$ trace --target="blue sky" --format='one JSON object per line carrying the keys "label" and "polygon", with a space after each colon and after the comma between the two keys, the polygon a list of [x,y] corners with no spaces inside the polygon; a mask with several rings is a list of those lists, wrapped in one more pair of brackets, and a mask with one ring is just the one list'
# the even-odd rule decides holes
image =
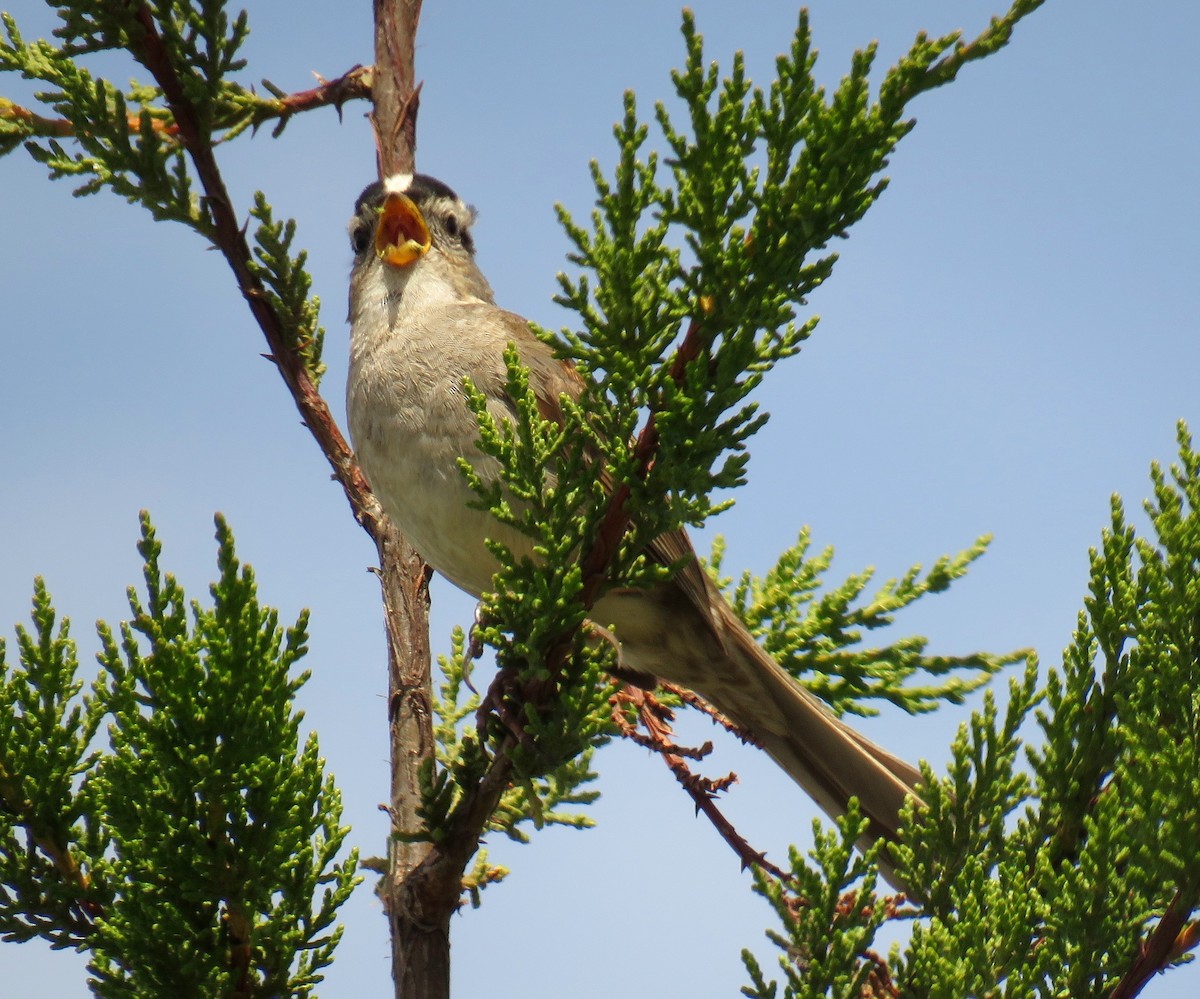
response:
{"label": "blue sky", "polygon": [[[763,571],[807,523],[816,544],[837,546],[836,578],[873,564],[882,580],[994,533],[993,549],[953,591],[902,617],[898,626],[948,653],[1034,646],[1050,666],[1069,639],[1086,583],[1086,549],[1098,539],[1113,491],[1138,510],[1151,460],[1171,461],[1178,418],[1200,433],[1200,261],[1195,7],[1175,0],[1131,8],[1114,0],[1048,0],[1003,52],[911,106],[918,123],[890,163],[891,188],[844,245],[832,278],[810,301],[823,320],[804,352],[771,375],[758,397],[773,419],[753,443],[749,485],[712,528],[728,538],[727,568]],[[109,194],[78,201],[21,153],[2,163],[4,312],[0,418],[10,428],[0,509],[0,622],[26,620],[33,575],[42,573],[90,663],[93,619],[125,616],[124,586],[138,580],[137,510],[150,509],[165,547],[164,563],[199,597],[214,571],[212,513],[225,512],[268,600],[288,619],[312,608],[311,683],[299,700],[341,785],[355,844],[380,853],[387,827],[376,806],[387,794],[384,651],[370,543],[357,527],[277,377],[222,261],[182,227],[161,225]],[[479,206],[479,256],[502,304],[550,327],[568,321],[550,300],[567,245],[551,210],[556,201],[584,217],[592,204],[587,161],[611,162],[623,90],[635,89],[645,112],[670,93],[668,70],[683,61],[677,6],[658,2],[475,4],[429,0],[416,56],[423,89],[417,162]],[[772,967],[768,912],[730,854],[657,762],[629,745],[603,751],[596,831],[549,830],[531,847],[487,844],[512,877],[454,923],[455,996],[736,995],[745,978],[737,953],[750,946]],[[226,177],[243,213],[257,188],[300,225],[327,331],[325,392],[340,420],[345,366],[346,218],[375,165],[363,104],[298,117],[277,142],[264,133],[221,150]],[[303,5],[275,0],[251,6],[247,78],[297,90],[371,60],[370,5]],[[821,81],[835,86],[855,48],[879,39],[878,77],[919,31],[980,30],[1001,0],[810,2]],[[756,754],[723,745],[711,766],[740,772],[727,811],[751,841],[777,859],[808,838],[813,806]],[[765,85],[796,24],[790,3],[693,3],[709,55],[725,64],[741,48],[754,81]],[[323,995],[389,995],[387,932],[369,885],[345,909],[348,931]],[[33,945],[0,948],[0,966],[12,995],[86,996],[81,959]],[[889,715],[865,727],[877,741],[941,767],[964,708],[917,720]],[[465,597],[435,585],[434,647],[471,614]],[[48,34],[54,22],[43,6],[21,0],[8,6],[27,38]],[[1144,996],[1181,995],[1200,980],[1190,969],[1155,983]],[[31,87],[5,78],[0,93],[27,102]],[[117,81],[134,70],[106,60]]]}

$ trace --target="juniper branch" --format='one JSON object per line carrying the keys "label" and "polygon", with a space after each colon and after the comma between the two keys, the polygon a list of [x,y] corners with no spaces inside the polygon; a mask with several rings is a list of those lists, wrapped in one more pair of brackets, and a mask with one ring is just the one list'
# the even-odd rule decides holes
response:
{"label": "juniper branch", "polygon": [[[271,121],[278,121],[274,134],[279,134],[291,118],[297,114],[332,106],[340,113],[346,102],[371,98],[372,66],[355,66],[335,79],[327,80],[319,76],[316,87],[289,93],[264,80],[263,85],[272,96],[268,98],[232,85],[213,113],[217,128],[225,132],[217,141],[226,141],[248,128],[255,129]],[[20,138],[74,138],[80,134],[77,125],[69,119],[48,117],[0,96],[0,123],[9,122]],[[180,135],[180,127],[171,117],[151,114],[150,127],[162,136],[172,139]],[[129,114],[127,119],[129,133],[136,136],[142,130],[141,115]]]}

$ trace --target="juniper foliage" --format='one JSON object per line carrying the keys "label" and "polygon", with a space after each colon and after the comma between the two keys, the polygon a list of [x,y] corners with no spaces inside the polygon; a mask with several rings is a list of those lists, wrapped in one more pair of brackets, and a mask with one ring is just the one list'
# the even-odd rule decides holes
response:
{"label": "juniper foliage", "polygon": [[[785,997],[906,995],[940,997],[1133,997],[1157,972],[1189,960],[1197,941],[1200,868],[1193,845],[1200,798],[1196,763],[1200,747],[1200,460],[1186,425],[1178,424],[1179,460],[1167,469],[1152,464],[1147,534],[1139,534],[1114,495],[1110,523],[1089,553],[1090,583],[1071,643],[1043,681],[1032,656],[1022,676],[1010,680],[1004,709],[990,693],[957,735],[946,777],[927,772],[925,808],[914,810],[905,846],[895,851],[902,875],[927,892],[919,909],[885,911],[870,896],[872,874],[861,871],[848,879],[845,855],[830,843],[851,844],[858,830],[851,814],[838,823],[838,833],[820,833],[810,864],[793,855],[793,886],[758,879],[781,924],[767,935],[779,947]],[[908,943],[894,946],[886,962],[872,948],[878,930],[892,918],[912,922]],[[749,951],[743,957],[751,983],[743,994],[761,999],[782,994]],[[829,936],[813,936],[813,922],[826,926]]]}
{"label": "juniper foliage", "polygon": [[143,557],[145,596],[130,588],[131,619],[115,629],[99,622],[101,674],[85,693],[67,621],[58,625],[44,582],[35,582],[32,632],[18,628],[19,665],[9,670],[0,657],[0,775],[0,931],[7,940],[43,939],[88,953],[93,992],[100,996],[192,994],[309,995],[320,981],[341,933],[335,915],[358,881],[356,852],[338,860],[348,829],[340,824],[341,796],[324,767],[315,733],[303,739],[293,697],[308,677],[294,668],[307,649],[307,615],[281,629],[276,612],[258,603],[254,573],[237,561],[229,527],[217,518],[219,579],[210,587],[211,605],[187,600],[177,581],[160,568],[160,544],[145,513],[139,550]]}
{"label": "juniper foliage", "polygon": [[[646,560],[646,543],[668,530],[707,523],[746,479],[749,441],[765,420],[751,393],[816,330],[805,298],[833,274],[839,240],[885,191],[887,158],[912,127],[908,103],[1001,48],[1041,0],[1018,0],[974,39],[924,36],[873,86],[874,46],[853,54],[848,75],[829,93],[817,85],[806,14],[766,88],[752,84],[739,54],[724,72],[708,59],[692,14],[683,14],[684,66],[672,75],[677,101],[643,120],[635,96],[626,94],[612,173],[592,164],[597,204],[587,224],[560,208],[575,272],[559,276],[559,302],[578,314],[577,328],[540,333],[585,376],[586,390],[548,419],[512,355],[508,389],[522,416],[498,425],[474,395],[482,446],[505,470],[497,487],[477,482],[480,504],[534,539],[536,560],[518,563],[506,551],[479,630],[509,679],[500,696],[482,703],[470,691],[465,638],[455,637],[436,706],[438,750],[423,776],[423,829],[403,833],[438,844],[498,752],[509,754],[512,779],[485,827],[521,839],[532,825],[588,825],[592,752],[612,736],[613,650],[586,630],[587,609],[611,586],[651,585],[678,569]],[[982,554],[987,539],[868,593],[870,569],[823,588],[832,550],[810,555],[807,530],[762,579],[744,573],[728,592],[747,626],[790,671],[838,710],[868,715],[880,699],[917,714],[964,698],[1004,666],[1026,661],[1002,704],[989,693],[956,740],[947,776],[931,774],[896,860],[923,900],[917,909],[876,894],[875,857],[852,851],[862,827],[854,810],[817,838],[811,865],[793,853],[791,882],[757,881],[777,915],[785,995],[1133,995],[1156,968],[1184,959],[1196,940],[1196,671],[1200,654],[1200,461],[1181,425],[1179,465],[1152,471],[1151,538],[1139,537],[1114,499],[1112,523],[1091,555],[1092,582],[1072,645],[1040,686],[1037,659],[1024,653],[933,656],[920,636],[865,644],[905,606],[948,587]],[[338,938],[331,921],[354,882],[354,857],[337,864],[339,799],[291,707],[306,622],[284,632],[258,601],[223,525],[212,606],[193,605],[158,567],[158,544],[145,521],[146,596],[131,594],[132,620],[117,632],[101,627],[103,678],[85,693],[67,623],[59,624],[43,583],[35,585],[32,629],[17,629],[17,666],[0,663],[0,933],[90,950],[97,994],[309,993]],[[214,149],[270,121],[284,128],[296,104],[272,84],[264,97],[242,81],[248,20],[218,0],[157,0],[142,4],[51,3],[61,19],[53,41],[28,42],[5,14],[0,69],[40,82],[44,116],[0,99],[0,154],[23,147],[56,178],[75,178],[80,196],[110,190],[163,220],[183,223],[227,254],[242,292],[316,383],[323,335],[293,220],[279,220],[259,193],[242,228],[219,181]],[[89,68],[94,56],[125,53],[147,77],[120,87]],[[884,959],[873,949],[877,930],[895,918],[912,921],[911,939]],[[471,900],[506,874],[479,853],[462,883]],[[749,953],[747,996],[779,993]]]}

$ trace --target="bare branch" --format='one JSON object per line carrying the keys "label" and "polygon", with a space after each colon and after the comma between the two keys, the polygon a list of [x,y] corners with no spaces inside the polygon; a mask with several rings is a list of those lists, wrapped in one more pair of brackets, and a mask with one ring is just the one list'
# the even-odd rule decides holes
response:
{"label": "bare branch", "polygon": [[[342,106],[349,101],[359,99],[371,99],[374,67],[358,65],[333,80],[327,80],[317,75],[318,87],[279,96],[269,102],[264,102],[261,118],[256,111],[256,123],[264,122],[274,117],[285,118],[293,114],[309,111],[332,105],[340,113]],[[275,113],[269,113],[273,108]]]}
{"label": "bare branch", "polygon": [[[257,126],[273,120],[284,122],[295,114],[331,106],[339,111],[350,100],[371,98],[373,67],[356,66],[337,78],[328,81],[318,76],[319,85],[309,89],[267,98],[255,97],[249,106],[216,110],[216,119],[228,127],[246,123]],[[31,138],[71,138],[78,134],[74,124],[67,119],[46,117],[0,96],[0,119],[22,124]],[[180,126],[172,117],[161,112],[149,114],[150,127],[162,136],[174,138],[180,135]],[[141,115],[129,113],[127,119],[128,131],[134,135],[141,131]]]}
{"label": "bare branch", "polygon": [[[638,743],[658,753],[677,780],[693,800],[697,812],[703,814],[740,859],[743,868],[758,867],[784,883],[792,883],[791,876],[766,858],[765,853],[755,851],[720,810],[716,802],[716,795],[730,786],[737,778],[733,773],[716,780],[701,777],[691,771],[684,757],[698,759],[707,750],[680,750],[672,740],[671,711],[649,692],[628,683],[615,699],[614,718],[624,734]],[[647,734],[637,733],[620,712],[622,703],[637,709],[639,720]]]}
{"label": "bare branch", "polygon": [[415,79],[415,39],[421,11],[421,0],[374,0],[375,48],[375,67],[373,83],[374,103],[373,120],[378,148],[378,163],[380,176],[385,177],[395,173],[412,173],[415,165],[416,137],[415,133],[420,88]]}
{"label": "bare branch", "polygon": [[[421,776],[435,759],[432,711],[433,696],[428,626],[428,583],[431,571],[407,542],[393,528],[387,541],[380,543],[381,573],[389,647],[389,705],[391,760],[390,810],[396,830],[411,833],[421,828]],[[388,871],[381,889],[391,928],[393,986],[397,999],[449,999],[449,919],[459,904],[466,861],[438,869],[432,879],[426,876],[428,862],[435,854],[430,843],[397,836],[389,849]],[[379,177],[414,170],[419,87],[415,83],[415,40],[422,0],[374,0],[375,66],[372,75],[373,122],[377,147]]]}
{"label": "bare branch", "polygon": [[281,319],[270,306],[252,266],[251,251],[220,172],[212,146],[200,135],[197,113],[187,97],[147,4],[141,3],[135,14],[143,29],[141,36],[130,41],[140,60],[151,71],[166,100],[177,127],[179,139],[188,152],[206,196],[214,226],[214,243],[232,270],[239,287],[270,348],[270,354],[289,389],[306,425],[316,438],[347,495],[358,521],[376,538],[383,515],[330,412],[313,383],[299,354],[289,348]]}

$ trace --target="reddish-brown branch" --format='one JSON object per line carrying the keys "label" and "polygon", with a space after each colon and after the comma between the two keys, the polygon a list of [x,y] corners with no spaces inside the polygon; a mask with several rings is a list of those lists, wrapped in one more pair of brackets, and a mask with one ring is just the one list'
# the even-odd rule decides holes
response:
{"label": "reddish-brown branch", "polygon": [[[701,761],[711,753],[713,746],[711,742],[706,742],[697,747],[683,746],[673,742],[663,743],[631,726],[621,725],[621,734],[636,744],[652,751],[672,755],[680,758]],[[726,781],[732,783],[727,776]]]}
{"label": "reddish-brown branch", "polygon": [[[860,953],[863,959],[871,963],[865,988],[869,990],[862,993],[865,999],[899,999],[901,994],[891,975],[889,965],[883,956],[870,949],[865,949]],[[865,918],[870,918],[877,896],[871,895],[864,899],[861,891],[853,890],[843,894],[834,909],[833,924],[846,923],[862,907]],[[895,919],[905,896],[901,895],[885,896],[885,919]],[[808,904],[795,898],[791,904],[790,911],[795,914],[799,908]]]}
{"label": "reddish-brown branch", "polygon": [[[357,66],[333,80],[320,79],[317,87],[277,97],[258,99],[250,110],[250,117],[256,126],[275,119],[285,119],[295,114],[328,106],[339,109],[350,100],[370,98],[373,67]],[[78,134],[75,124],[66,119],[47,117],[0,97],[0,118],[27,124],[33,137],[70,138]],[[153,115],[149,117],[150,128],[164,137],[175,138],[180,135],[180,126],[176,121]],[[127,117],[128,130],[133,134],[141,132],[141,115],[130,113]],[[226,123],[230,126],[239,123],[236,114]]]}
{"label": "reddish-brown branch", "polygon": [[419,103],[419,89],[415,77],[415,38],[421,10],[421,0],[373,0],[375,33],[374,109],[372,116],[378,148],[380,177],[413,172],[415,161],[417,111]]}
{"label": "reddish-brown branch", "polygon": [[[382,582],[389,643],[389,708],[391,763],[390,812],[395,832],[413,833],[422,830],[420,777],[437,753],[433,731],[431,660],[428,623],[430,570],[403,538],[392,536],[381,547]],[[449,996],[449,919],[461,893],[443,886],[432,896],[410,884],[410,874],[429,856],[431,844],[397,837],[389,845],[388,867],[380,890],[391,928],[393,989],[399,999]]]}
{"label": "reddish-brown branch", "polygon": [[261,119],[256,112],[256,118],[262,121],[331,106],[340,112],[343,105],[354,99],[371,99],[372,92],[373,67],[357,65],[333,80],[327,80],[318,75],[318,86],[275,98],[262,106]]}
{"label": "reddish-brown branch", "polygon": [[[671,712],[650,693],[627,683],[615,699],[613,716],[623,734],[657,753],[692,799],[697,812],[703,814],[740,859],[743,869],[754,865],[787,884],[792,881],[791,876],[766,858],[765,854],[754,850],[718,808],[715,797],[737,779],[733,774],[714,780],[694,774],[672,739]],[[646,734],[638,733],[626,720],[622,710],[624,705],[635,707]],[[691,749],[685,754],[696,760],[706,753]]]}
{"label": "reddish-brown branch", "polygon": [[235,903],[228,905],[223,916],[223,922],[228,938],[229,964],[234,976],[233,996],[251,996],[253,950],[252,941],[252,925],[241,905]]}
{"label": "reddish-brown branch", "polygon": [[[270,353],[311,433],[317,440],[347,496],[355,516],[376,543],[379,556],[389,654],[389,713],[393,750],[392,816],[406,832],[418,828],[416,812],[420,802],[419,776],[424,762],[433,757],[431,686],[427,623],[428,573],[424,563],[384,516],[327,406],[318,393],[301,356],[289,348],[282,319],[274,312],[252,267],[249,247],[220,173],[210,138],[200,132],[196,110],[190,103],[148,5],[142,1],[133,11],[142,31],[132,34],[131,51],[157,81],[178,129],[178,139],[190,157],[204,193],[213,224],[213,242],[225,258],[270,348]],[[458,888],[444,890],[439,897],[454,899],[444,912],[424,904],[425,898],[398,882],[396,875],[419,864],[430,847],[396,841],[389,860],[392,873],[384,889],[393,930],[393,966],[397,996],[449,999],[449,913],[458,899]],[[319,99],[310,93],[296,104],[311,106]]]}
{"label": "reddish-brown branch", "polygon": [[[403,559],[381,549],[389,635],[389,712],[391,720],[391,778],[390,812],[398,831],[411,833],[421,830],[421,776],[433,762],[436,750],[432,722],[432,683],[428,628],[428,569],[406,543]],[[437,856],[430,843],[401,838],[393,841],[381,892],[389,919],[394,993],[397,999],[448,999],[450,992],[449,921],[459,903],[468,853],[456,869],[444,865],[429,874],[429,861]],[[371,84],[379,176],[414,170],[419,87],[415,85],[415,41],[422,0],[373,0],[375,64]],[[404,633],[395,635],[391,592],[406,602],[397,622]]]}
{"label": "reddish-brown branch", "polygon": [[309,375],[300,355],[288,347],[283,323],[268,302],[260,282],[253,269],[251,251],[220,172],[211,143],[199,132],[197,115],[184,90],[148,6],[142,2],[134,13],[142,27],[141,36],[131,43],[140,62],[151,72],[163,93],[176,124],[180,140],[190,156],[206,198],[215,231],[214,244],[232,270],[239,287],[270,348],[270,355],[289,389],[307,427],[313,433],[348,498],[358,520],[376,540],[384,528],[381,511],[329,409]]}
{"label": "reddish-brown branch", "polygon": [[1177,892],[1153,931],[1142,943],[1139,954],[1131,966],[1109,995],[1109,999],[1131,999],[1139,994],[1152,977],[1165,969],[1171,962],[1195,945],[1197,933],[1195,923],[1188,927],[1187,920],[1194,907]]}
{"label": "reddish-brown branch", "polygon": [[744,743],[762,748],[760,740],[749,730],[738,725],[722,713],[713,705],[695,692],[668,682],[663,682],[659,685],[665,690],[680,698],[682,702],[710,717],[714,723],[727,730]]}

